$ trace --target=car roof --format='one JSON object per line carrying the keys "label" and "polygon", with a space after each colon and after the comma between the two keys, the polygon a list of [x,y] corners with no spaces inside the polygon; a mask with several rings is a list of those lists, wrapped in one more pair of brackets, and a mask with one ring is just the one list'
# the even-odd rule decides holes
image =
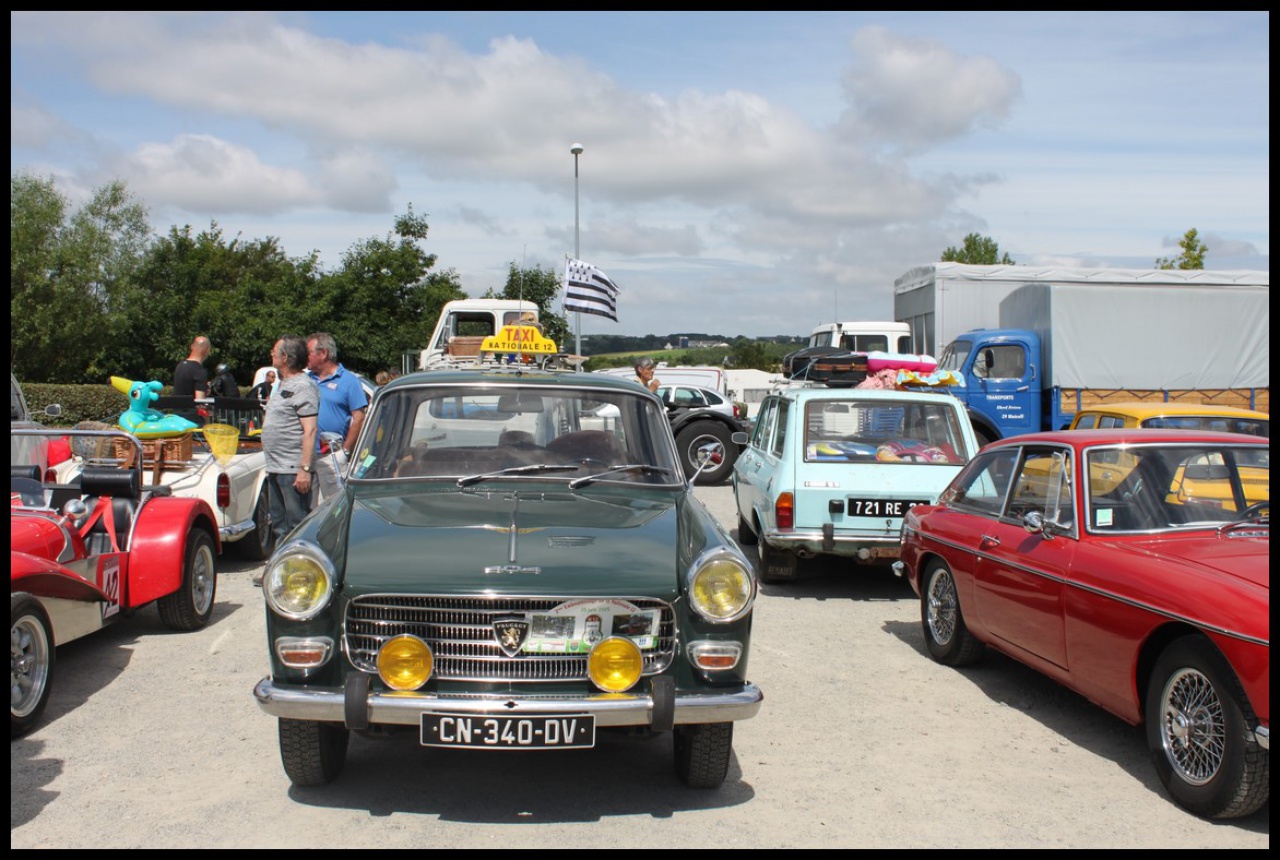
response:
{"label": "car roof", "polygon": [[815,399],[844,400],[855,399],[872,401],[880,399],[900,401],[904,399],[931,401],[948,401],[959,406],[960,401],[947,392],[894,389],[862,389],[854,387],[834,387],[800,383],[777,388],[773,393],[781,396],[809,400]]}
{"label": "car roof", "polygon": [[1154,417],[1183,416],[1238,417],[1269,421],[1269,414],[1262,412],[1224,405],[1175,402],[1142,402],[1138,401],[1103,404],[1083,408],[1076,414],[1118,414],[1142,420]]}
{"label": "car roof", "polygon": [[1045,443],[1065,444],[1078,448],[1083,448],[1097,445],[1126,444],[1136,445],[1209,443],[1223,445],[1247,445],[1269,449],[1269,439],[1250,435],[1212,431],[1172,429],[1113,428],[1115,429],[1061,430],[1018,435],[991,443],[987,448],[1012,447],[1019,445]]}
{"label": "car roof", "polygon": [[645,394],[656,397],[631,379],[586,372],[564,371],[551,371],[513,367],[492,367],[481,369],[440,369],[414,372],[397,377],[380,389],[389,392],[402,388],[426,385],[477,385],[511,387],[577,387],[597,389],[611,389],[634,394]]}

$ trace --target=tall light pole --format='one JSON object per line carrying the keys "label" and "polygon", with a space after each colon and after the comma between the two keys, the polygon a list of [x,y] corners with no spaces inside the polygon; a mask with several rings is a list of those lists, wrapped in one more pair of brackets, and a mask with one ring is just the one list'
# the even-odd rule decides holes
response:
{"label": "tall light pole", "polygon": [[[580,260],[579,237],[579,205],[578,182],[578,158],[585,148],[579,143],[573,143],[570,150],[574,158],[575,215],[575,260]],[[575,355],[581,355],[581,336],[580,332],[581,318],[581,311],[575,311]]]}

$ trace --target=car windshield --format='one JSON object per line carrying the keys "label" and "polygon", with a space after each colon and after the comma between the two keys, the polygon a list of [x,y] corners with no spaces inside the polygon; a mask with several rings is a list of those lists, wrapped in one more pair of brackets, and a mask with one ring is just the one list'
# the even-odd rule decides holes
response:
{"label": "car windshield", "polygon": [[652,399],[628,392],[580,387],[486,385],[482,384],[414,385],[383,393],[364,430],[351,476],[354,480],[449,479],[464,487],[511,479],[570,482],[572,487],[614,482],[668,484],[680,482],[682,473],[674,458],[667,419]]}
{"label": "car windshield", "polygon": [[1092,532],[1161,531],[1221,525],[1269,516],[1269,447],[1253,446],[1163,444],[1090,448],[1086,453],[1088,477],[1087,515]]}
{"label": "car windshield", "polygon": [[930,465],[954,465],[966,463],[971,453],[966,450],[956,410],[945,404],[904,400],[821,399],[808,401],[805,408],[805,462],[885,462]]}

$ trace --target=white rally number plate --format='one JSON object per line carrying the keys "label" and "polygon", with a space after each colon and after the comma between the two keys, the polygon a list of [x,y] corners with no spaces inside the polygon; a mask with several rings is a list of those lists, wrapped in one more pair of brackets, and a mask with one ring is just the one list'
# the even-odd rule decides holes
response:
{"label": "white rally number plate", "polygon": [[594,746],[595,736],[594,716],[589,714],[516,716],[437,713],[422,714],[421,745],[435,747],[498,749],[555,749],[590,748]]}

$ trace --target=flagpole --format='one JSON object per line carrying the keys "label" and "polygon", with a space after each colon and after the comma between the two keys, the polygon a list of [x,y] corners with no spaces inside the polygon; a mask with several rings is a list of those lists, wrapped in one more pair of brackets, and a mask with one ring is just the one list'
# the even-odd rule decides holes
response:
{"label": "flagpole", "polygon": [[[575,249],[574,256],[576,261],[581,259],[579,244],[579,204],[578,181],[578,157],[585,150],[580,143],[573,143],[570,150],[574,158],[575,215]],[[575,355],[582,355],[581,344],[581,311],[575,311]]]}

